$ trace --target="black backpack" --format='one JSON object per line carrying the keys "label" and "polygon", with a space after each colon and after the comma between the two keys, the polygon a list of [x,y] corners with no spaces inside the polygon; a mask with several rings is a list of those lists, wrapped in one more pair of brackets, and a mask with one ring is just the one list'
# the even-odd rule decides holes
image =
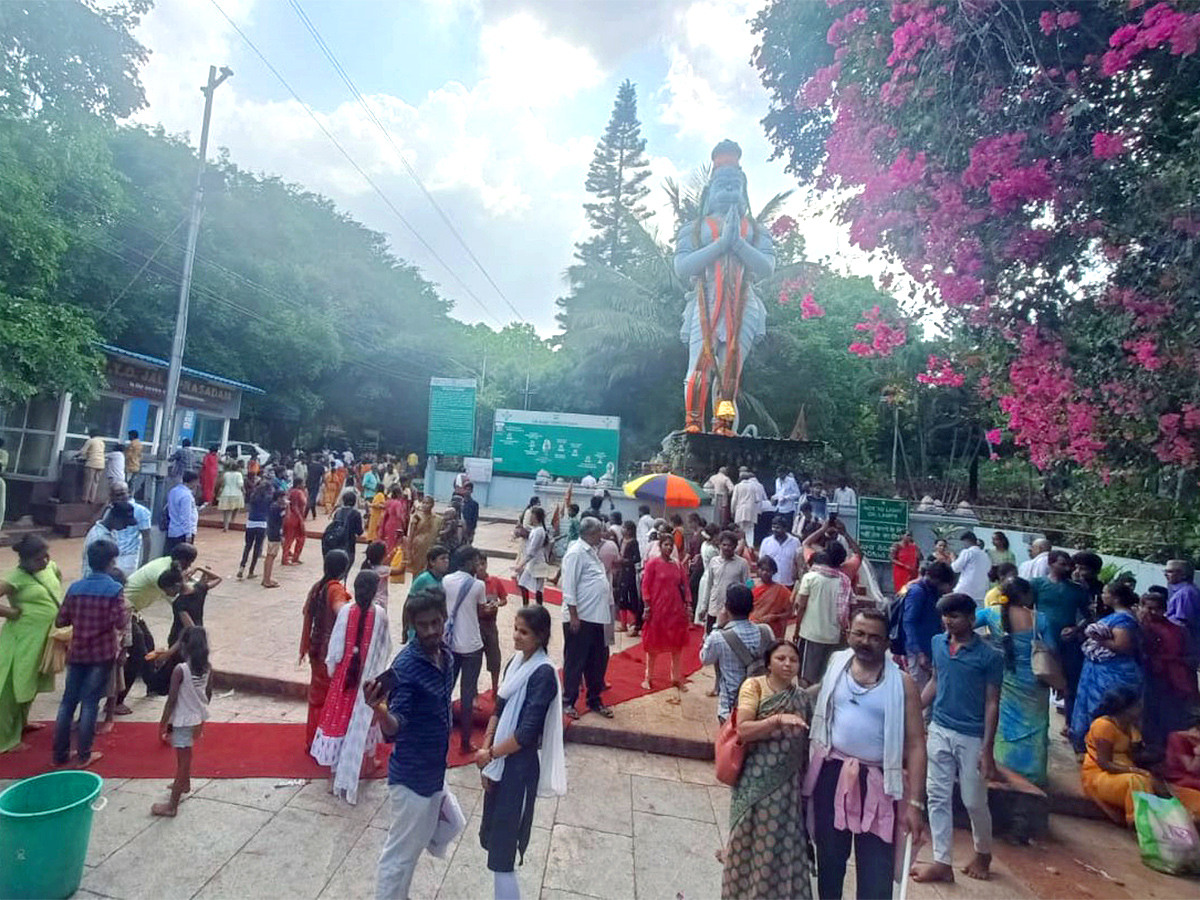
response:
{"label": "black backpack", "polygon": [[906,652],[906,638],[904,628],[904,614],[905,598],[909,587],[894,596],[890,603],[888,612],[889,620],[889,640],[891,653],[898,656],[904,656]]}
{"label": "black backpack", "polygon": [[347,507],[343,507],[336,512],[324,531],[321,540],[322,557],[335,549],[347,550],[349,544],[349,514],[352,510]]}

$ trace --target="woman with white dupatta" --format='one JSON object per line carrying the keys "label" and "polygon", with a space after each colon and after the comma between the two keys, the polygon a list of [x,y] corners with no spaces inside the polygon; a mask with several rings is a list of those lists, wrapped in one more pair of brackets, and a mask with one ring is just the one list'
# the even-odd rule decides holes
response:
{"label": "woman with white dupatta", "polygon": [[331,767],[331,792],[356,805],[359,782],[365,760],[376,766],[375,754],[383,739],[373,708],[366,703],[361,686],[373,680],[389,666],[391,659],[391,641],[387,616],[384,608],[375,602],[380,577],[371,569],[363,569],[354,582],[354,602],[343,605],[339,611],[331,635],[325,661],[327,669],[331,674],[330,685],[310,753],[318,762]]}
{"label": "woman with white dupatta", "polygon": [[519,888],[514,866],[518,854],[522,857],[529,844],[536,796],[563,796],[566,791],[566,772],[563,739],[561,687],[558,674],[546,652],[551,636],[551,616],[542,606],[518,609],[513,632],[515,655],[508,663],[496,700],[496,708],[487,728],[483,749],[479,750],[475,761],[482,771],[484,802],[479,841],[488,854],[488,868],[494,872],[495,900],[519,900]]}

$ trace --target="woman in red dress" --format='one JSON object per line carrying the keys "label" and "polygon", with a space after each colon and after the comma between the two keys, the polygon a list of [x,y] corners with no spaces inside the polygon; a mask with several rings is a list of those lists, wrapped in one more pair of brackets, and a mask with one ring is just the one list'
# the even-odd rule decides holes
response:
{"label": "woman in red dress", "polygon": [[383,742],[372,708],[365,702],[362,685],[373,680],[388,667],[391,659],[391,648],[386,611],[376,602],[380,577],[375,571],[365,569],[359,572],[354,584],[354,602],[344,604],[338,612],[328,645],[325,661],[330,681],[319,724],[309,753],[319,763],[330,767],[332,792],[352,804],[356,803],[359,782],[365,763],[374,767],[377,747]]}
{"label": "woman in red dress", "polygon": [[381,522],[379,539],[384,541],[387,549],[386,558],[390,561],[396,546],[401,539],[401,535],[406,534],[408,521],[408,503],[404,495],[402,485],[396,484],[389,490],[389,498],[385,505]]}
{"label": "woman in red dress", "polygon": [[910,532],[905,532],[897,543],[892,546],[890,556],[892,563],[893,591],[898,592],[906,585],[919,577],[919,558],[920,552]]}
{"label": "woman in red dress", "polygon": [[200,481],[203,503],[210,506],[214,501],[214,495],[218,477],[219,458],[217,445],[210,445],[201,465]]}
{"label": "woman in red dress", "polygon": [[[665,651],[671,654],[671,683],[681,691],[687,690],[682,678],[681,653],[686,643],[689,626],[687,581],[684,573],[677,561],[672,558],[675,548],[674,538],[668,534],[659,538],[660,554],[650,559],[643,572],[642,593],[645,606],[642,645],[646,655],[644,689],[652,690],[652,676],[657,656]],[[673,696],[668,702],[679,704],[681,699]]]}

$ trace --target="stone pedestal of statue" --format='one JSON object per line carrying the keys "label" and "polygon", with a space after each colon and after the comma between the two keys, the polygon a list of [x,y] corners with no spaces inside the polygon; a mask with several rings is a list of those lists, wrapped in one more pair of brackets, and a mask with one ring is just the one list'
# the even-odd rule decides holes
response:
{"label": "stone pedestal of statue", "polygon": [[755,473],[764,485],[772,485],[778,468],[783,467],[794,473],[799,481],[806,476],[819,476],[824,472],[827,447],[826,442],[739,436],[725,436],[709,433],[691,433],[682,430],[671,432],[662,440],[662,456],[671,471],[702,483],[722,466],[727,466],[734,481],[739,467],[746,467]]}

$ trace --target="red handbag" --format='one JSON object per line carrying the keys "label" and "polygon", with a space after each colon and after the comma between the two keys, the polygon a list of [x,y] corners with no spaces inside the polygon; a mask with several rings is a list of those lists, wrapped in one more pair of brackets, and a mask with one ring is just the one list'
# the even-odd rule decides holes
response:
{"label": "red handbag", "polygon": [[721,783],[733,787],[738,781],[744,762],[746,749],[737,736],[737,710],[735,706],[726,721],[720,725],[714,744],[715,756],[715,776]]}

